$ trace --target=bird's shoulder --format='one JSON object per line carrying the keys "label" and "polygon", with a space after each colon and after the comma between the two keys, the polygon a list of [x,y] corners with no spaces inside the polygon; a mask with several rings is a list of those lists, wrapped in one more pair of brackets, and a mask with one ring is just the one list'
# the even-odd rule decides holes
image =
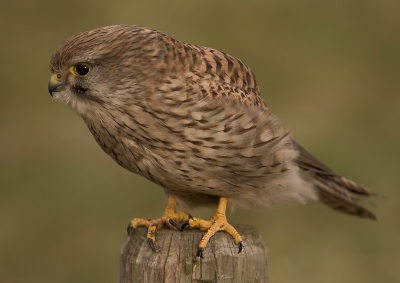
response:
{"label": "bird's shoulder", "polygon": [[167,53],[163,61],[166,68],[170,70],[170,76],[167,76],[168,80],[164,81],[162,88],[175,91],[179,89],[195,93],[202,98],[220,98],[239,101],[247,105],[253,105],[266,107],[260,95],[260,88],[257,82],[254,74],[250,67],[237,58],[217,49],[185,43],[167,36],[163,39]]}

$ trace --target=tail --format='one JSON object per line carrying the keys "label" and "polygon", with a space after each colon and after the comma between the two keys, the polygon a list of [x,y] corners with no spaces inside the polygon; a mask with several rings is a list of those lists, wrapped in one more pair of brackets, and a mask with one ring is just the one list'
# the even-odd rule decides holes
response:
{"label": "tail", "polygon": [[293,141],[294,148],[299,151],[299,156],[296,161],[297,164],[304,173],[311,177],[311,182],[313,182],[317,191],[319,201],[332,208],[342,212],[369,219],[376,220],[375,215],[359,204],[362,198],[365,197],[376,196],[376,194],[352,181],[340,176],[336,174],[329,168],[313,156],[296,142]]}

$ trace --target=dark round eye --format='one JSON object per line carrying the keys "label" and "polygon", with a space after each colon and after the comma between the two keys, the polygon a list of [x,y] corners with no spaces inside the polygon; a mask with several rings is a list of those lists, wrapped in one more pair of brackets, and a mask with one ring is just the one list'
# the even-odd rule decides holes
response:
{"label": "dark round eye", "polygon": [[79,64],[75,66],[75,71],[78,75],[83,76],[84,76],[89,73],[90,69],[90,67],[86,65],[82,64]]}

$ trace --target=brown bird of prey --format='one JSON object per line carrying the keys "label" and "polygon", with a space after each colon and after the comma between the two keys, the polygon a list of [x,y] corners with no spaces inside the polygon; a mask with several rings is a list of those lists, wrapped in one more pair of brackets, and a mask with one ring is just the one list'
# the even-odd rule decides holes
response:
{"label": "brown bird of prey", "polygon": [[[366,218],[375,219],[374,215],[359,204],[360,197],[370,197],[373,193],[352,181],[338,175],[314,157],[290,137],[289,133],[270,111],[260,96],[260,89],[250,68],[240,60],[221,51],[178,41],[161,32],[144,27],[131,25],[114,25],[83,32],[68,39],[55,51],[51,58],[52,75],[48,87],[50,94],[57,100],[65,103],[82,117],[100,147],[122,167],[146,178],[162,187],[169,198],[166,210],[159,219],[150,220],[134,218],[127,229],[133,229],[139,226],[149,227],[147,237],[151,248],[155,250],[155,231],[164,226],[174,229],[182,229],[187,226],[207,230],[199,244],[198,251],[199,257],[210,238],[218,231],[225,231],[231,235],[241,251],[242,239],[238,232],[226,220],[226,209],[228,201],[232,207],[248,208],[286,202],[303,202],[308,199],[318,200],[330,207],[346,213]],[[211,221],[192,217],[185,212],[176,210],[177,204],[186,209],[202,206],[218,206]]]}

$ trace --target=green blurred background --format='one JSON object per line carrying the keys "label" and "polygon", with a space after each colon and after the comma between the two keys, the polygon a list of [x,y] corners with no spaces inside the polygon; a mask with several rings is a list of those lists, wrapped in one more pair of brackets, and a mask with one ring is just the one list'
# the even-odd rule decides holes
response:
{"label": "green blurred background", "polygon": [[[125,227],[132,217],[158,217],[162,212],[167,201],[161,189],[147,181],[120,168],[98,147],[81,119],[65,106],[52,100],[47,91],[49,75],[49,59],[53,51],[68,37],[85,30],[117,23],[139,24],[160,30],[180,40],[223,50],[245,61],[255,72],[268,105],[293,131],[295,138],[314,154],[338,172],[385,196],[369,207],[378,215],[379,222],[363,220],[337,213],[315,202],[307,205],[285,205],[252,211],[239,211],[229,217],[232,223],[245,223],[257,226],[270,249],[270,282],[365,282],[400,282],[400,205],[399,201],[400,81],[400,1],[368,0],[305,1],[289,0],[251,1],[213,1],[209,0],[153,1],[2,1],[0,5],[0,146],[0,282],[118,282],[119,250],[125,236]],[[194,211],[195,215],[211,215],[210,211]]]}

